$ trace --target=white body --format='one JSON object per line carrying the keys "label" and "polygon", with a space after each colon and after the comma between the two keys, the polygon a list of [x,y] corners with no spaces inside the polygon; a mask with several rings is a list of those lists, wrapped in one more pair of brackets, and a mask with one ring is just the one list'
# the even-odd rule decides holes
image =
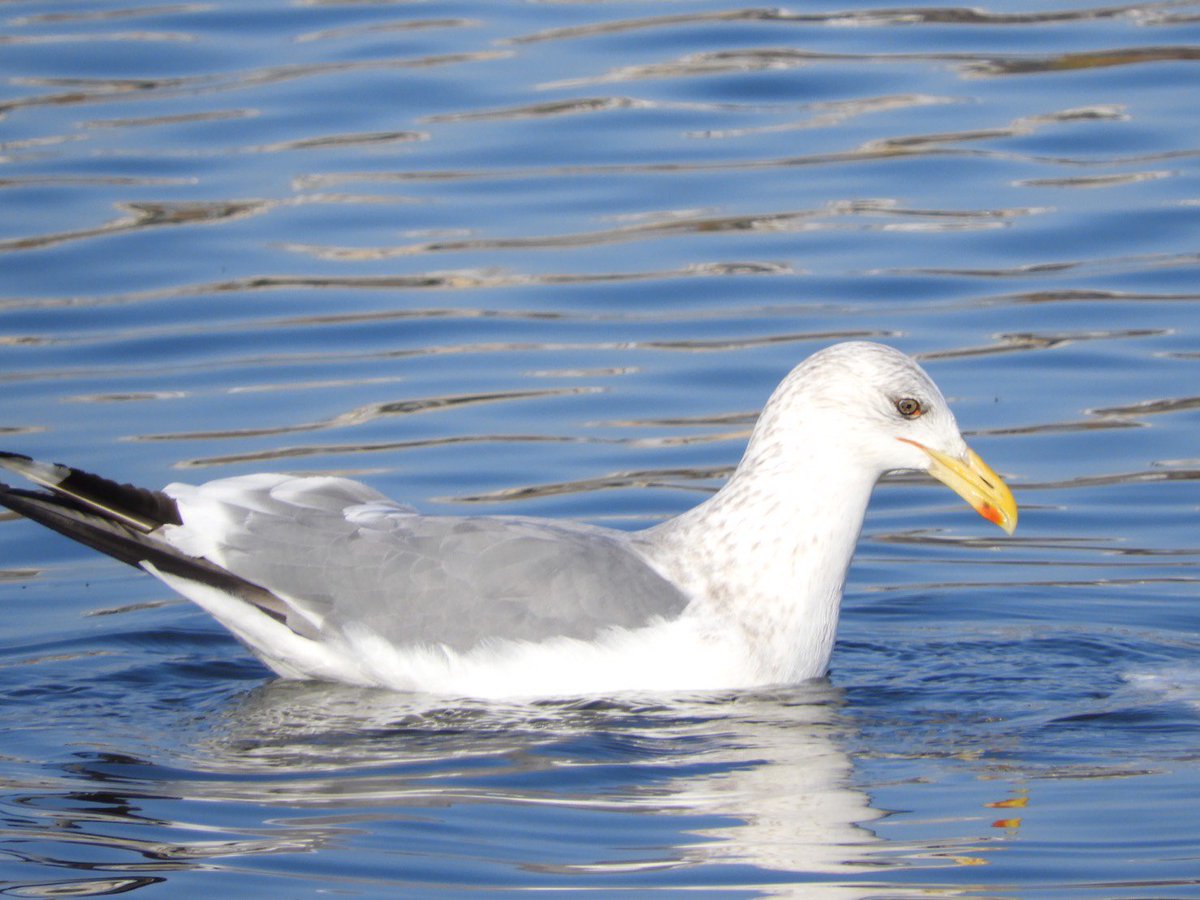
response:
{"label": "white body", "polygon": [[[765,406],[734,476],[714,497],[678,517],[642,532],[626,533],[581,524],[511,517],[428,517],[346,479],[256,475],[164,488],[180,524],[149,524],[140,535],[138,517],[80,496],[96,478],[11,455],[0,461],[68,498],[61,506],[75,509],[80,501],[107,513],[103,528],[132,536],[115,551],[83,534],[74,537],[143,567],[212,614],[280,676],[473,696],[570,695],[629,690],[728,689],[796,682],[826,674],[835,640],[843,585],[873,485],[891,469],[929,470],[1003,528],[1015,526],[1016,508],[1006,487],[966,446],[938,389],[915,363],[895,350],[874,344],[848,342],[817,353],[789,373]],[[125,496],[138,508],[147,502],[143,492]],[[134,490],[107,482],[108,493]],[[71,535],[52,516],[44,522]]]}

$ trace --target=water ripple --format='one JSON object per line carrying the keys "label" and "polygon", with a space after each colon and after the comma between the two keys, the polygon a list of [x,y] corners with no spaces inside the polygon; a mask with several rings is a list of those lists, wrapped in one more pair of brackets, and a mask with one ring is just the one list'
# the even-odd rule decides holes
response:
{"label": "water ripple", "polygon": [[335,429],[362,424],[385,417],[454,409],[463,406],[485,403],[497,403],[599,392],[602,388],[578,387],[577,388],[494,392],[467,395],[434,397],[377,403],[347,411],[325,420],[270,427],[245,428],[163,434],[141,434],[134,439],[141,441],[204,440],[287,434],[310,431]]}
{"label": "water ripple", "polygon": [[135,94],[139,99],[189,97],[219,92],[244,91],[299,80],[377,71],[430,68],[491,61],[506,58],[506,51],[479,51],[408,58],[377,59],[337,63],[294,64],[260,68],[243,72],[160,78],[21,77],[10,79],[11,84],[32,88],[69,89],[53,93],[30,96],[0,102],[0,114],[31,107],[88,105],[126,100]]}
{"label": "water ripple", "polygon": [[[655,215],[653,221],[589,232],[519,237],[435,241],[381,248],[320,247],[311,245],[290,244],[287,249],[328,260],[378,260],[415,255],[476,250],[539,250],[594,246],[671,237],[681,233],[709,235],[732,231],[745,232],[798,233],[848,227],[834,222],[844,218],[863,220],[859,228],[901,229],[939,231],[1000,227],[1010,219],[1041,213],[1039,209],[930,210],[904,209],[892,200],[863,200],[832,203],[822,210],[802,210],[745,216],[697,216],[681,211]],[[899,223],[875,223],[870,220],[875,217],[902,219]]]}
{"label": "water ripple", "polygon": [[98,227],[14,239],[0,240],[0,252],[24,251],[49,247],[68,242],[84,240],[126,232],[165,226],[203,224],[240,219],[261,214],[269,210],[273,204],[262,201],[225,201],[221,202],[196,202],[162,203],[132,202],[117,204],[124,214],[119,218]]}
{"label": "water ripple", "polygon": [[661,29],[674,30],[684,25],[718,22],[777,22],[801,24],[819,24],[843,27],[893,25],[1038,25],[1125,18],[1147,25],[1176,22],[1177,10],[1195,6],[1194,0],[1163,0],[1158,2],[1064,10],[1008,13],[961,7],[900,7],[817,13],[799,12],[783,9],[748,9],[646,17],[545,30],[511,40],[516,43],[577,39],[645,30]]}
{"label": "water ripple", "polygon": [[587,3],[426,5],[332,1],[9,4],[1,22],[0,431],[12,451],[81,464],[143,483],[265,469],[353,474],[429,510],[552,515],[638,528],[703,499],[728,475],[771,388],[804,355],[843,337],[883,338],[918,356],[945,390],[969,440],[1014,485],[1023,514],[1016,537],[997,534],[924,476],[889,476],[875,493],[849,580],[831,681],[761,696],[622,698],[508,707],[275,682],[211,621],[151,581],[0,517],[0,583],[9,639],[0,644],[0,703],[5,710],[0,878],[9,894],[114,893],[166,882],[173,893],[289,894],[299,871],[314,889],[404,895],[443,889],[743,890],[751,893],[877,895],[1090,890],[1134,895],[1194,880],[1196,722],[1196,671],[1198,331],[1198,108],[1186,86],[1197,61],[1197,1],[771,8]]}

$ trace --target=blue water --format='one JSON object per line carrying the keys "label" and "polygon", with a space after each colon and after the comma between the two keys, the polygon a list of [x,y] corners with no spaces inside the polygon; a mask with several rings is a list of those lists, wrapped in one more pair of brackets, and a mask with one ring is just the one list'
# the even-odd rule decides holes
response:
{"label": "blue water", "polygon": [[687,3],[216,3],[6,2],[0,18],[0,429],[4,447],[152,486],[264,470],[347,473],[431,511],[525,513],[639,527],[694,505],[734,466],[753,416],[780,376],[809,352],[845,336],[881,338],[923,358],[980,454],[1011,481],[1023,511],[1017,535],[1006,539],[938,485],[902,476],[879,486],[852,571],[829,682],[749,693],[573,699],[529,705],[488,704],[276,681],[212,621],[153,580],[13,519],[0,521],[0,891],[19,896],[161,891],[293,896],[549,888],[709,890],[813,897],[978,896],[1200,897],[1200,598],[1197,591],[1200,434],[1200,2],[1106,6],[1007,0],[982,8],[803,4],[776,10]]}

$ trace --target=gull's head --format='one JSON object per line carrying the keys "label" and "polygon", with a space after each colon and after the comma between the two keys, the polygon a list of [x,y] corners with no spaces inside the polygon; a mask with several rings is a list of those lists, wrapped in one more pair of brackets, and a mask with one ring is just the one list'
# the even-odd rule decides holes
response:
{"label": "gull's head", "polygon": [[982,516],[1011,534],[1017,523],[1017,506],[1007,485],[967,445],[940,390],[914,360],[893,348],[869,342],[846,342],[824,349],[805,360],[784,379],[762,412],[746,458],[775,458],[776,462],[797,452],[808,459],[826,453],[859,466],[873,478],[895,469],[925,471],[960,495]]}

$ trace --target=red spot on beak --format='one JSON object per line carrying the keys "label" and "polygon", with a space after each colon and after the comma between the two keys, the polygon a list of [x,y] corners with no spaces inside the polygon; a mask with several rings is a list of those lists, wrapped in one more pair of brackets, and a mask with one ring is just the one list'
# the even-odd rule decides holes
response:
{"label": "red spot on beak", "polygon": [[984,503],[978,509],[979,514],[988,521],[999,526],[1003,521],[1003,517],[999,510],[990,504]]}

